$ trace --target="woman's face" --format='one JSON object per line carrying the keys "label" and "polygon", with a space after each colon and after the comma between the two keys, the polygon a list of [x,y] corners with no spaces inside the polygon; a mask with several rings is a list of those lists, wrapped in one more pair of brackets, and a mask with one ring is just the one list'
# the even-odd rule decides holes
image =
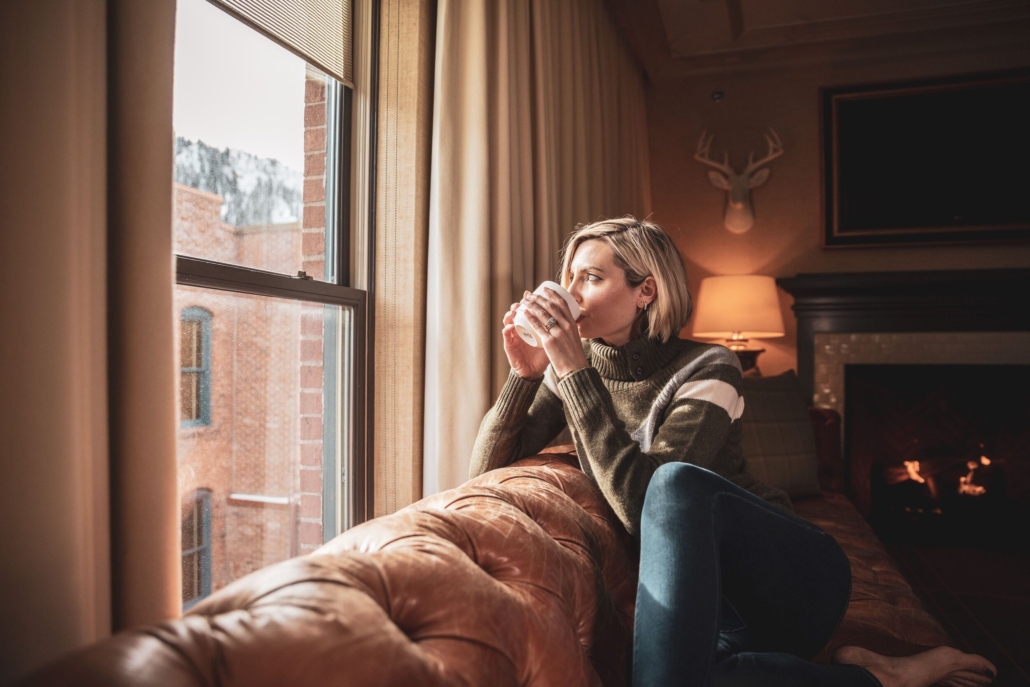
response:
{"label": "woman's face", "polygon": [[633,330],[633,326],[641,305],[653,299],[654,289],[654,278],[649,277],[637,287],[632,287],[627,283],[625,271],[616,265],[614,255],[610,247],[603,241],[592,239],[581,243],[573,256],[567,289],[580,305],[582,312],[577,322],[580,335],[584,339],[600,338],[612,346],[621,346],[630,340]]}

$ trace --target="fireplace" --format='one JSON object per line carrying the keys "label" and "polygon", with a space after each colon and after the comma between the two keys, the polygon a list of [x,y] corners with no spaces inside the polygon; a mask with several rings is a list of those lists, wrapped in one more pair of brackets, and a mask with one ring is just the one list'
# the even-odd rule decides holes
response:
{"label": "fireplace", "polygon": [[1030,310],[1022,298],[1030,289],[1030,270],[972,270],[940,272],[810,274],[777,281],[794,296],[798,321],[798,372],[803,388],[810,389],[813,405],[835,408],[843,417],[846,491],[885,541],[935,544],[964,548],[1025,546],[1030,453],[1027,401],[1030,364]]}
{"label": "fireplace", "polygon": [[967,548],[1030,549],[1030,536],[1012,536],[1030,526],[1030,369],[1030,365],[865,365],[845,366],[845,455],[848,466],[847,485],[851,497],[885,543],[946,545]]}

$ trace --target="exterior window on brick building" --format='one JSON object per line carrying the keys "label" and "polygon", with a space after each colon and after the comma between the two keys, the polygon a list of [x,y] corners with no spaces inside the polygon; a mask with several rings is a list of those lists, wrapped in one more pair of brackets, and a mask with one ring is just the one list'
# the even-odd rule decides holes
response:
{"label": "exterior window on brick building", "polygon": [[196,307],[187,307],[182,312],[180,323],[180,422],[183,427],[189,427],[209,425],[211,421],[210,395],[211,354],[210,349],[211,315],[209,311]]}
{"label": "exterior window on brick building", "polygon": [[[347,73],[290,41],[293,36],[349,18],[345,5],[322,16],[333,3],[271,3],[289,12],[318,14],[265,28],[258,17],[246,15],[251,4],[213,0],[177,0],[173,125],[175,130],[173,232],[176,267],[175,310],[180,314],[180,427],[177,441],[179,494],[187,495],[183,521],[183,601],[185,606],[264,566],[309,552],[367,516],[365,406],[367,294],[350,284],[350,115],[352,96]],[[272,36],[277,25],[291,30],[290,36]]]}
{"label": "exterior window on brick building", "polygon": [[181,524],[182,554],[182,598],[184,611],[211,593],[211,492],[205,489],[201,489],[194,492],[184,506],[184,512]]}

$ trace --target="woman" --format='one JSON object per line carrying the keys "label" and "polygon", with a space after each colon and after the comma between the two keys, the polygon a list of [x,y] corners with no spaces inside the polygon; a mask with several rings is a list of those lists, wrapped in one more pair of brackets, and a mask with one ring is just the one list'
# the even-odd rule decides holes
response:
{"label": "woman", "polygon": [[483,420],[473,453],[472,476],[539,452],[568,425],[584,472],[596,483],[628,531],[640,542],[640,573],[636,611],[633,680],[635,687],[666,685],[883,685],[972,687],[989,683],[995,670],[988,660],[943,646],[906,659],[887,658],[856,647],[841,648],[828,667],[807,662],[827,643],[844,613],[850,594],[850,565],[833,538],[795,515],[787,494],[750,476],[740,448],[741,370],[735,355],[724,347],[681,340],[676,335],[690,318],[691,306],[683,264],[670,238],[655,224],[630,217],[594,223],[576,230],[563,251],[561,281],[582,308],[576,321],[563,298],[549,289],[544,296],[526,293],[522,302],[542,347],[532,348],[514,330],[515,303],[504,317],[503,342],[512,370],[497,402]]}

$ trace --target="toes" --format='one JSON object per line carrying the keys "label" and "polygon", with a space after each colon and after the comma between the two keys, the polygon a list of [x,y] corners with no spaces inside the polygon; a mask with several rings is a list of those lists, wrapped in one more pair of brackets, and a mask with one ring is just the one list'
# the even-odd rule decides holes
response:
{"label": "toes", "polygon": [[979,682],[972,679],[966,679],[958,677],[950,677],[937,684],[943,687],[983,687],[991,682]]}
{"label": "toes", "polygon": [[981,687],[992,683],[992,677],[988,675],[974,671],[968,670],[961,670],[950,674],[937,684],[947,687]]}
{"label": "toes", "polygon": [[970,660],[969,664],[963,666],[963,671],[969,670],[970,672],[985,676],[990,680],[993,680],[997,673],[996,667],[987,659],[979,655],[966,655]]}

